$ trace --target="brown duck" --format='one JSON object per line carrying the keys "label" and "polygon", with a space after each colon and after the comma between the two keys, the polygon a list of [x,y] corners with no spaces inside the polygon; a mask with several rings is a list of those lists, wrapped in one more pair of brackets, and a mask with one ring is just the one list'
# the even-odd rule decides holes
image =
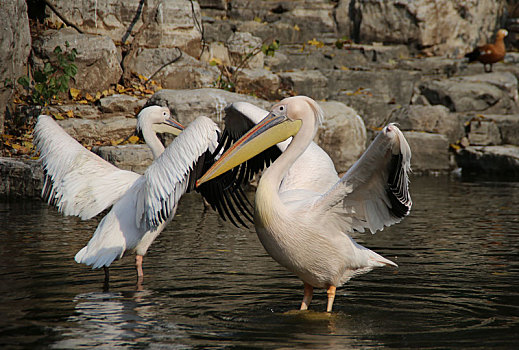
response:
{"label": "brown duck", "polygon": [[[497,33],[495,41],[493,44],[487,44],[476,48],[471,52],[465,55],[469,60],[469,62],[478,61],[484,64],[484,68],[485,72],[492,72],[492,64],[496,63],[500,61],[504,58],[506,51],[504,41],[504,37],[508,36],[508,31],[504,29],[500,29]],[[487,69],[487,65],[489,65],[489,69]]]}

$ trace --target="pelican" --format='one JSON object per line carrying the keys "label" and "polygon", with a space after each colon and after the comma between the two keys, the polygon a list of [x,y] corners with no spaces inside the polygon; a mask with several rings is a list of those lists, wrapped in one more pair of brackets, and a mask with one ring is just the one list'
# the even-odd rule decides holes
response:
{"label": "pelican", "polygon": [[[50,116],[44,115],[39,116],[34,133],[36,146],[39,151],[45,174],[42,196],[51,204],[56,205],[59,211],[66,215],[74,215],[84,219],[92,218],[112,205],[111,210],[102,219],[88,244],[76,254],[75,259],[78,263],[83,263],[94,268],[105,267],[105,282],[108,278],[108,268],[113,261],[122,257],[125,251],[136,251],[136,266],[138,278],[143,278],[142,262],[143,257],[154,240],[174,216],[180,196],[188,190],[190,174],[199,160],[205,152],[213,152],[217,146],[218,128],[215,123],[206,117],[199,117],[182,132],[183,126],[171,118],[168,107],[151,106],[142,110],[138,116],[137,128],[141,133],[156,159],[143,175],[119,169],[83,147],[60,127]],[[169,132],[179,136],[165,149],[154,132]],[[162,218],[160,224],[156,217]]]}
{"label": "pelican", "polygon": [[408,189],[408,173],[410,169],[411,151],[401,131],[393,124],[386,125],[361,157],[342,178],[325,171],[333,180],[313,177],[316,167],[308,163],[304,172],[291,175],[290,181],[293,185],[286,184],[287,176],[309,146],[323,117],[323,112],[315,101],[305,96],[297,96],[285,99],[274,105],[267,116],[232,145],[197,182],[197,187],[215,178],[279,142],[292,136],[292,141],[281,155],[263,172],[256,191],[254,210],[254,224],[259,240],[273,259],[299,277],[304,283],[304,295],[300,310],[306,310],[311,302],[314,288],[326,288],[328,298],[326,311],[331,313],[337,288],[356,275],[362,274],[380,266],[398,266],[393,262],[355,242],[349,235],[354,231],[364,232],[367,228],[373,233],[400,221],[409,214],[412,203]]}

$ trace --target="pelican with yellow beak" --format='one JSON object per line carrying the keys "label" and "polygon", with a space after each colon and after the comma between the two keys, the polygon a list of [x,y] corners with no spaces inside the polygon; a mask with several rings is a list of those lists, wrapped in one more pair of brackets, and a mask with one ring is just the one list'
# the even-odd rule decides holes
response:
{"label": "pelican with yellow beak", "polygon": [[[349,234],[355,231],[363,232],[367,228],[373,233],[400,221],[409,214],[412,203],[408,188],[411,153],[409,146],[402,133],[394,124],[387,125],[378,135],[362,156],[341,179],[325,188],[318,183],[305,186],[303,181],[292,181],[295,186],[287,186],[283,183],[291,167],[305,151],[314,138],[317,128],[323,117],[323,112],[317,103],[309,97],[296,96],[287,98],[274,105],[269,114],[231,146],[197,182],[198,186],[228,171],[281,141],[294,137],[288,147],[263,173],[256,191],[254,211],[254,223],[258,237],[267,252],[280,264],[298,276],[304,283],[304,295],[300,310],[306,310],[311,302],[314,288],[326,288],[328,297],[327,312],[331,312],[337,288],[354,276],[368,272],[376,267],[396,264],[354,241]],[[304,180],[313,170],[312,164],[308,164],[307,172],[298,175]],[[318,182],[327,183],[329,179],[321,178]]]}

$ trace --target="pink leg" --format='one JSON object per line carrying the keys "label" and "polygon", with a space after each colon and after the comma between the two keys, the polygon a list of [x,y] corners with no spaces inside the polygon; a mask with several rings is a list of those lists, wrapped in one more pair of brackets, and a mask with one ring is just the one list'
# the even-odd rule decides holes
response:
{"label": "pink leg", "polygon": [[310,285],[305,282],[304,285],[304,295],[303,300],[301,305],[300,310],[307,310],[310,303],[312,299],[313,293],[313,286]]}
{"label": "pink leg", "polygon": [[334,286],[329,286],[329,287],[327,290],[328,301],[327,306],[327,312],[331,312],[336,292],[336,287]]}
{"label": "pink leg", "polygon": [[143,257],[142,255],[136,255],[135,261],[137,273],[138,278],[142,278],[143,276],[143,271],[142,267]]}

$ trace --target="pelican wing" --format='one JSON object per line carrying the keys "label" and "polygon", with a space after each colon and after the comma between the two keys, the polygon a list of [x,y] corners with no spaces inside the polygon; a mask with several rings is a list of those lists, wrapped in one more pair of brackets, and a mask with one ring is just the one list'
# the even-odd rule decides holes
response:
{"label": "pelican wing", "polygon": [[116,202],[140,176],[135,173],[119,169],[86,149],[62,129],[50,116],[40,115],[34,133],[36,147],[39,151],[45,175],[42,196],[49,204],[56,205],[59,211],[66,215],[74,215],[84,219],[92,218]]}
{"label": "pelican wing", "polygon": [[347,227],[347,231],[356,230],[362,232],[367,228],[373,233],[397,222],[409,214],[412,205],[412,201],[408,189],[411,153],[409,146],[402,133],[393,123],[383,129],[361,157],[339,181],[339,182],[314,203],[314,211],[320,213],[331,213],[343,230]]}
{"label": "pelican wing", "polygon": [[213,153],[218,145],[218,127],[213,121],[206,117],[199,117],[194,121],[177,137],[171,143],[146,171],[144,175],[144,182],[138,189],[136,218],[138,227],[144,227],[148,229],[154,228],[167,221],[174,212],[181,196],[188,190],[191,172],[198,173],[196,169],[197,163],[202,163],[205,152]]}

